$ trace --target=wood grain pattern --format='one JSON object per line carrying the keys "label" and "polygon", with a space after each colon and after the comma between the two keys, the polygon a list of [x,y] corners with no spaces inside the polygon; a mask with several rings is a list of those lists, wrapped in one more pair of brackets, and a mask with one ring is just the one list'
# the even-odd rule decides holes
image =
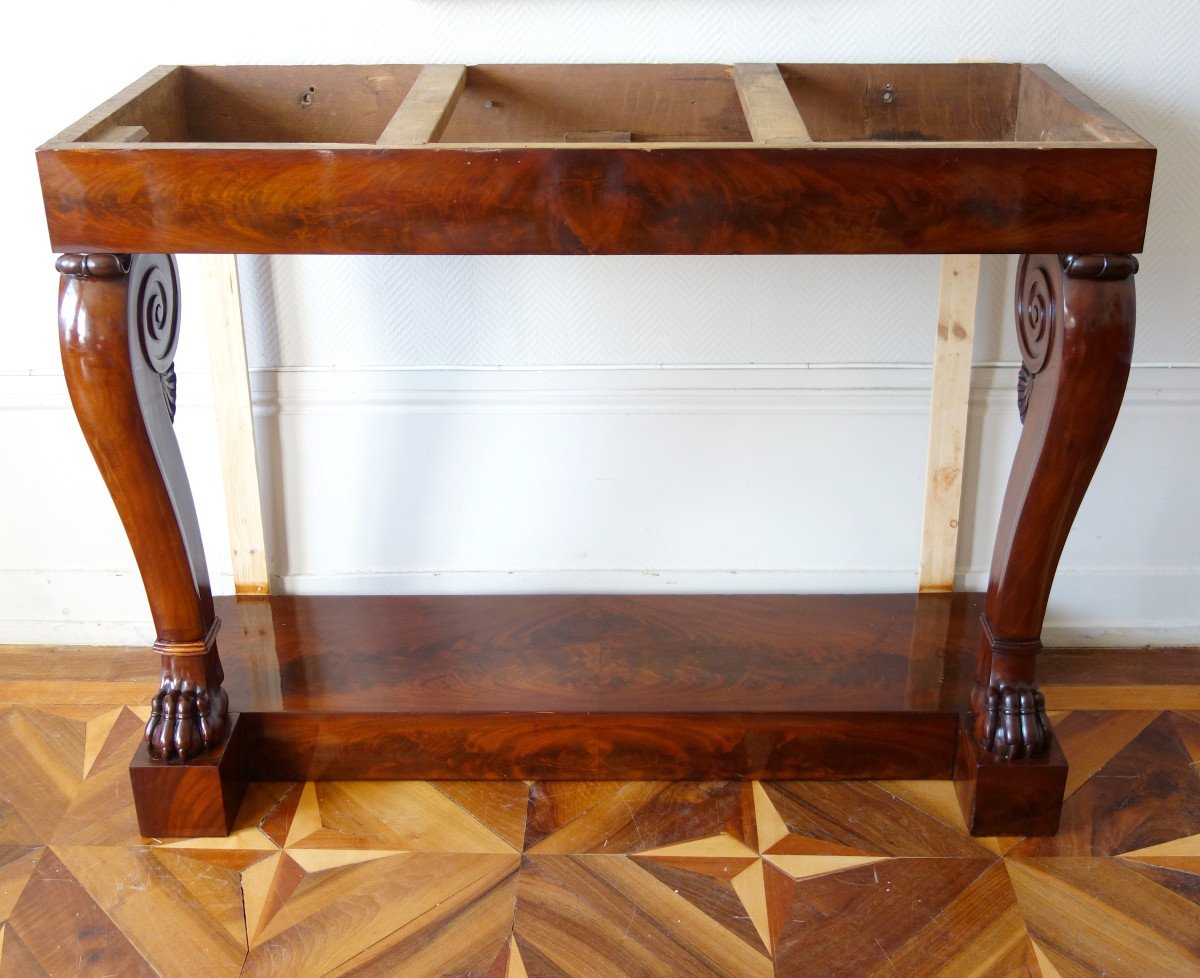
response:
{"label": "wood grain pattern", "polygon": [[175,261],[168,255],[63,255],[55,265],[61,274],[59,296],[59,334],[64,373],[75,414],[122,521],[146,589],[157,635],[154,649],[162,655],[160,690],[154,694],[146,730],[147,747],[153,756],[189,758],[221,742],[226,723],[227,699],[221,685],[223,676],[215,638],[220,623],[214,613],[211,590],[194,503],[173,426],[177,385],[173,362],[179,336],[179,289]]}
{"label": "wood grain pattern", "polygon": [[[733,148],[591,148],[572,143],[567,149],[426,149],[166,147],[44,148],[37,154],[52,244],[57,250],[174,251],[221,253],[480,254],[622,254],[909,253],[1142,250],[1155,150],[1138,145],[1108,149],[950,148],[929,143],[911,147]],[[171,188],[170,192],[143,193],[145,187]]]}
{"label": "wood grain pattern", "polygon": [[201,835],[224,835],[229,833],[245,790],[247,766],[244,757],[246,749],[245,736],[239,729],[237,714],[230,714],[225,740],[216,747],[191,758],[170,762],[151,758],[140,744],[131,762],[129,770],[140,830],[144,836],[158,838]]}
{"label": "wood grain pattern", "polygon": [[941,264],[937,327],[934,344],[930,423],[918,590],[953,590],[963,473],[966,452],[967,420],[980,263],[979,255],[944,255]]}
{"label": "wood grain pattern", "polygon": [[420,65],[313,65],[283,66],[241,65],[237,66],[186,66],[179,69],[187,134],[182,138],[211,143],[241,142],[276,143],[316,141],[338,141],[373,144],[407,94],[420,71]]}
{"label": "wood grain pattern", "polygon": [[[138,126],[166,143],[51,143],[38,153],[52,240],[77,253],[61,259],[64,360],[76,364],[76,407],[129,532],[154,608],[165,674],[145,731],[155,760],[134,765],[134,794],[145,831],[227,827],[242,779],[353,776],[604,778],[930,777],[945,773],[956,732],[971,830],[1049,832],[1067,771],[1049,736],[1032,666],[1054,567],[1119,405],[1132,337],[1132,274],[1144,231],[1155,151],[1047,72],[986,65],[946,69],[833,66],[844,109],[859,100],[864,130],[840,144],[747,147],[733,80],[722,66],[474,66],[458,101],[442,98],[429,138],[445,120],[445,143],[413,150],[346,145],[338,104],[393,116],[403,72],[365,79],[346,66],[327,69],[334,91],[259,89],[308,70],[162,71],[71,130],[71,140]],[[248,711],[226,747],[190,764],[194,752],[219,745],[226,711],[214,616],[186,484],[169,424],[174,412],[175,250],[345,253],[781,253],[1025,251],[1018,291],[1025,429],[1006,500],[979,643],[974,738],[959,729],[956,697],[914,693],[914,657],[923,683],[932,660],[911,612],[865,633],[885,602],[859,598],[818,637],[751,619],[765,605],[703,599],[687,619],[683,603],[506,604],[527,614],[499,631],[492,619],[473,663],[463,655],[480,633],[465,602],[417,647],[422,663],[346,668],[355,627],[339,629],[332,656],[299,655],[288,626],[244,630],[256,641],[273,643],[280,668],[268,711]],[[793,970],[843,942],[814,940],[791,909],[800,900],[872,933],[877,949],[852,958],[859,970],[881,970],[915,948],[913,929],[838,874],[870,874],[943,915],[949,901],[984,876],[1003,846],[962,851],[945,822],[909,816],[911,858],[889,865],[810,824],[880,800],[864,785],[806,789],[739,785],[721,831],[651,847],[635,816],[636,855],[556,853],[553,827],[524,859],[532,893],[545,880],[546,903],[592,893],[611,946],[634,939],[614,961],[647,952],[684,972],[715,962],[721,974]],[[388,960],[425,948],[426,897],[394,893],[375,914],[370,865],[414,852],[343,844],[371,820],[359,797],[305,787],[271,819],[277,853],[243,865],[250,969],[274,967],[276,948],[325,972],[347,963],[335,953],[315,956],[296,919],[320,934],[347,930],[322,912],[321,879],[348,895],[353,936],[374,945],[399,934]],[[522,937],[474,948],[471,969],[554,971],[611,960],[567,926],[545,933],[536,917]],[[299,145],[183,143],[178,138],[221,119],[247,92],[264,107],[254,126],[281,135],[299,126]],[[475,912],[505,905],[491,897],[508,864],[442,858],[435,906],[465,892]],[[116,299],[124,297],[130,330],[125,355],[103,364],[97,338],[116,336]],[[419,691],[423,710],[368,709],[365,700],[398,690]],[[630,892],[671,878],[682,885],[640,904],[615,938]],[[84,727],[84,772],[103,754],[107,714]],[[133,502],[161,489],[176,513],[153,512],[141,538]],[[775,102],[801,104],[813,78],[788,68]],[[1187,898],[1173,867],[1146,863],[1139,877]],[[1003,925],[987,941],[1000,968],[1022,943]],[[750,922],[731,945],[718,921],[737,898]],[[797,706],[796,677],[811,663],[819,706]],[[580,145],[561,141],[583,133],[627,132],[632,144]],[[112,449],[122,410],[145,438]],[[725,888],[707,900],[684,872],[719,879]],[[57,855],[51,871],[81,880],[92,870]],[[1175,760],[1194,754],[1191,729],[1176,726]],[[27,921],[15,947],[29,959],[38,928]],[[1038,145],[1001,141],[1041,121]],[[1108,771],[1159,727],[1158,720],[1100,770]],[[959,658],[945,655],[944,686],[959,683]],[[237,731],[262,745],[245,766]],[[1178,826],[1167,821],[1130,835],[1141,841]],[[1184,774],[1159,782],[1186,796],[1192,784]],[[909,647],[880,643],[897,623]],[[311,700],[301,712],[281,712],[290,695]],[[293,632],[307,641],[324,627],[309,621]],[[753,648],[754,670],[737,661],[742,642]],[[1072,794],[1078,825],[1090,788]],[[944,637],[968,631],[951,613]],[[939,880],[938,858],[959,860]],[[499,692],[480,710],[469,697]],[[515,860],[506,851],[462,854]],[[271,670],[262,649],[247,660]],[[689,926],[667,936],[670,918]],[[874,825],[851,836],[878,838]]]}
{"label": "wood grain pattern", "polygon": [[1200,834],[1200,785],[1194,773],[1184,769],[1193,762],[1185,738],[1200,730],[1196,725],[1176,714],[1161,713],[1126,746],[1120,750],[1068,798],[1063,807],[1061,830],[1054,838],[1024,841],[1013,854],[1050,857],[1115,855],[1154,846],[1170,840]]}
{"label": "wood grain pattern", "polygon": [[1085,134],[1098,140],[1134,142],[1139,137],[1108,111],[1044,65],[1024,65],[1021,72],[1019,103],[1014,133],[1016,140],[1042,140],[1053,139],[1065,133]]}
{"label": "wood grain pattern", "polygon": [[968,720],[965,716],[959,731],[955,768],[955,785],[968,829],[972,834],[988,836],[1007,835],[1052,836],[1057,832],[1068,773],[1067,762],[1058,744],[1051,739],[1046,750],[1036,756],[1013,759],[1002,758],[982,748],[973,735]]}
{"label": "wood grain pattern", "polygon": [[995,543],[984,613],[984,633],[971,701],[976,741],[986,749],[1011,758],[1036,756],[1047,748],[1043,700],[1036,681],[1036,659],[1051,586],[1068,533],[1107,443],[1121,405],[1132,357],[1135,317],[1134,275],[1139,265],[1131,255],[1023,255],[1017,273],[1015,316],[1022,363],[1018,378],[1018,406],[1024,426],[1008,481]]}
{"label": "wood grain pattern", "polygon": [[776,64],[736,64],[734,68],[734,78],[742,108],[754,141],[765,144],[804,144],[812,141],[802,118],[788,90]]}
{"label": "wood grain pattern", "polygon": [[535,142],[561,143],[570,132],[629,132],[633,143],[750,141],[729,66],[705,64],[595,64],[549,65],[487,64],[468,67],[465,89],[440,140],[445,143],[496,145]]}
{"label": "wood grain pattern", "polygon": [[[225,648],[234,708],[254,750],[247,755],[248,777],[259,779],[434,777],[504,779],[833,777],[941,777],[951,770],[957,719],[968,689],[969,650],[977,640],[977,595],[915,596],[626,596],[314,597],[220,600],[223,617],[237,622],[249,603],[262,612],[264,627],[229,634]],[[935,606],[945,610],[938,630],[916,629],[913,620]],[[913,697],[913,664],[933,695]]]}
{"label": "wood grain pattern", "polygon": [[243,724],[256,746],[249,764],[250,776],[261,779],[302,778],[596,779],[611,778],[819,778],[846,777],[915,778],[950,776],[956,723],[953,715],[788,714],[672,713],[508,715],[498,714],[280,714],[245,714]]}
{"label": "wood grain pattern", "polygon": [[[241,712],[331,713],[643,713],[907,712],[911,663],[937,661],[937,673],[923,671],[942,700],[914,712],[955,713],[969,691],[971,659],[979,638],[980,595],[964,593],[920,595],[720,595],[272,596],[216,599],[222,618],[234,622],[244,606],[259,609],[270,628],[223,634],[233,707]],[[255,697],[251,688],[271,685],[280,691],[274,705]],[[937,618],[939,628],[916,628],[914,622]],[[249,658],[260,676],[251,683]]]}
{"label": "wood grain pattern", "polygon": [[1200,963],[1200,906],[1152,882],[1116,860],[1067,858],[1028,863],[1013,859],[1007,868],[1029,931],[1062,974],[1165,975],[1182,977],[1196,973]]}
{"label": "wood grain pattern", "polygon": [[256,448],[237,263],[235,255],[213,255],[198,258],[207,332],[217,425],[235,591],[239,593],[268,594],[270,586]]}
{"label": "wood grain pattern", "polygon": [[382,146],[421,145],[436,141],[447,124],[466,80],[466,67],[462,65],[425,65],[376,142]]}
{"label": "wood grain pattern", "polygon": [[1013,64],[780,64],[779,69],[814,141],[1011,141],[1017,108],[1021,66]]}
{"label": "wood grain pattern", "polygon": [[[964,975],[1089,974],[1190,976],[1199,969],[1200,831],[1188,814],[1200,811],[1200,719],[1181,714],[1105,712],[1055,714],[1059,743],[1083,778],[1068,803],[1063,835],[1053,841],[969,839],[948,782],[508,782],[251,783],[228,838],[147,839],[139,835],[125,763],[140,740],[142,697],[97,684],[114,694],[107,703],[0,703],[0,975],[191,974],[198,959],[219,975],[519,976],[674,975]],[[1132,676],[1139,651],[1068,653],[1101,687],[1107,662],[1120,683]],[[33,649],[0,650],[0,674],[14,677],[61,668],[61,656]],[[1150,675],[1158,662],[1197,660],[1200,651],[1153,650],[1145,667]],[[84,676],[106,674],[103,650],[78,650]],[[1111,749],[1107,760],[1095,755],[1100,741]]]}
{"label": "wood grain pattern", "polygon": [[178,66],[160,66],[151,70],[56,136],[50,142],[63,143],[88,140],[117,126],[138,126],[146,129],[150,138],[156,140],[179,140],[188,138],[187,115],[184,103],[184,70]]}
{"label": "wood grain pattern", "polygon": [[143,358],[136,326],[129,323],[131,298],[129,274],[118,270],[115,275],[63,274],[60,289],[60,330],[64,372],[77,418],[117,506],[145,580],[155,582],[148,592],[157,633],[164,641],[202,641],[214,618],[210,585],[191,496],[157,372]]}

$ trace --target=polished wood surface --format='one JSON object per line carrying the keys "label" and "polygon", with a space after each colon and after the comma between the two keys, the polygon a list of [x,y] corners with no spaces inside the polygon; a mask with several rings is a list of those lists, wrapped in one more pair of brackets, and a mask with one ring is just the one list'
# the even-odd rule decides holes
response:
{"label": "polished wood surface", "polygon": [[[931,143],[902,148],[592,148],[463,150],[459,149],[245,148],[45,149],[38,159],[52,243],[55,250],[381,254],[640,254],[905,253],[1142,250],[1155,151],[1142,148],[949,148]],[[171,193],[143,193],[145,187],[173,188]]]}
{"label": "polished wood surface", "polygon": [[189,758],[220,743],[225,723],[226,701],[215,637],[218,628],[195,508],[173,427],[176,387],[173,359],[178,340],[179,300],[175,262],[167,255],[67,255],[60,258],[60,346],[67,385],[78,421],[122,520],[146,588],[157,635],[155,647],[162,659],[161,687],[154,697],[146,731],[149,750],[158,758]]}
{"label": "polished wood surface", "polygon": [[1018,383],[1018,407],[1024,425],[1008,483],[997,534],[984,613],[984,633],[972,702],[977,740],[985,749],[1014,758],[1034,756],[1045,750],[1049,737],[1042,694],[1037,686],[1035,668],[1041,630],[1058,562],[1074,519],[1112,431],[1122,401],[1132,357],[1135,311],[1133,276],[1138,266],[1132,255],[1025,255],[1018,268],[1015,309],[1022,362]]}
{"label": "polished wood surface", "polygon": [[[427,145],[376,147],[397,112],[403,119],[420,66],[180,67],[158,70],[42,147],[37,156],[53,247],[62,251],[399,254],[693,254],[1140,251],[1144,237],[1155,149],[1043,67],[1010,65],[765,65],[777,82],[743,105],[732,65],[475,65],[456,77],[464,87],[439,93],[438,117],[423,129]],[[137,149],[93,141],[105,129],[134,124],[145,127],[151,141]],[[786,114],[788,133],[808,132],[813,140],[775,138]],[[769,140],[753,142],[746,112]]]}
{"label": "polished wood surface", "polygon": [[[160,68],[40,148],[37,155],[52,243],[63,251],[63,339],[73,400],[137,552],[158,628],[164,683],[152,702],[138,800],[147,825],[169,830],[196,777],[193,754],[220,749],[226,712],[213,611],[190,497],[172,431],[177,293],[171,252],[502,254],[1025,253],[1018,278],[1018,326],[1024,359],[1019,400],[1025,425],[1003,509],[984,614],[970,598],[904,606],[879,598],[485,598],[269,604],[269,626],[245,628],[244,673],[233,686],[246,750],[244,774],[262,778],[406,777],[543,779],[656,778],[934,777],[951,771],[956,745],[966,811],[976,831],[1048,832],[1068,775],[1055,749],[1034,665],[1057,559],[1120,406],[1133,335],[1133,257],[1144,241],[1155,149],[1044,66],[761,66],[738,73],[729,65]],[[964,640],[981,648],[971,696],[971,741],[959,739]],[[92,368],[100,345],[125,342],[124,359]],[[104,141],[140,126],[145,142]],[[227,811],[214,793],[198,806]]]}
{"label": "polished wood surface", "polygon": [[978,594],[845,596],[514,596],[221,598],[217,605],[224,621],[252,623],[222,638],[232,704],[247,743],[245,775],[251,779],[422,778],[531,779],[845,777],[934,778],[951,776],[959,712],[969,689],[970,656],[978,641]]}
{"label": "polished wood surface", "polygon": [[213,749],[198,755],[191,764],[168,764],[152,758],[140,744],[130,765],[130,776],[140,832],[145,836],[223,836],[229,834],[246,789],[247,773],[244,755],[247,748],[247,739],[239,727],[237,714],[228,716],[228,730],[223,740]]}
{"label": "polished wood surface", "polygon": [[[1087,680],[1078,709],[1053,715],[1057,741],[1072,766],[1060,833],[1052,839],[969,838],[949,781],[815,782],[279,782],[250,784],[229,838],[157,839],[140,835],[126,762],[140,743],[153,671],[144,650],[23,648],[0,653],[0,975],[191,975],[200,961],[210,976],[517,976],[540,978],[649,975],[806,978],[811,975],[1095,975],[1190,978],[1200,970],[1200,692],[1200,650],[1048,650],[1045,675],[1069,670]],[[1140,682],[1173,683],[1188,712],[1109,710],[1142,696]]]}
{"label": "polished wood surface", "polygon": [[[969,689],[970,660],[979,638],[980,595],[960,593],[919,595],[716,595],[289,596],[217,598],[220,616],[230,624],[222,636],[232,707],[237,712],[454,714],[491,712],[658,713],[903,712],[910,709],[908,680],[912,661],[933,657],[940,669],[928,678],[939,697],[927,712],[957,713]],[[235,633],[240,608],[266,608],[271,627]],[[254,691],[278,688],[278,700]]]}
{"label": "polished wood surface", "polygon": [[955,785],[968,829],[972,835],[1006,835],[1051,836],[1058,831],[1061,809],[1068,776],[1068,765],[1059,745],[1051,739],[1037,756],[1011,759],[985,750],[977,741],[967,717],[958,732],[954,775]]}

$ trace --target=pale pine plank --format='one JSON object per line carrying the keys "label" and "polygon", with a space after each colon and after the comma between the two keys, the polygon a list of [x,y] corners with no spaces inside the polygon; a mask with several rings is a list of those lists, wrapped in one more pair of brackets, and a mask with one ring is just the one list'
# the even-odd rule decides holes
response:
{"label": "pale pine plank", "polygon": [[110,127],[97,136],[93,141],[98,142],[110,142],[125,143],[140,142],[148,139],[148,131],[140,125],[120,125]]}
{"label": "pale pine plank", "polygon": [[980,255],[944,255],[942,261],[939,290],[939,310],[933,362],[930,427],[920,566],[918,584],[920,591],[953,590],[968,412],[976,302],[978,290]]}
{"label": "pale pine plank", "polygon": [[423,145],[435,141],[447,124],[456,102],[464,87],[467,69],[462,65],[425,65],[409,92],[378,139],[376,145],[385,146]]}
{"label": "pale pine plank", "polygon": [[269,579],[250,390],[249,385],[237,266],[234,255],[199,255],[202,288],[208,331],[211,366],[235,587],[238,594],[269,594]]}
{"label": "pale pine plank", "polygon": [[745,117],[753,139],[757,143],[776,145],[791,145],[806,144],[812,141],[805,124],[775,63],[758,64],[735,64],[734,79]]}

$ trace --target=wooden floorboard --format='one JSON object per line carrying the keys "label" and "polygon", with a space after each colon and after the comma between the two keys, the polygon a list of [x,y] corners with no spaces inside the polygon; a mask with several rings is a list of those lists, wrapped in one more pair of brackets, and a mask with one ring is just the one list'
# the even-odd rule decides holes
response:
{"label": "wooden floorboard", "polygon": [[138,835],[128,775],[158,663],[144,650],[0,647],[0,976],[80,975],[513,976],[700,976],[1027,975],[1196,976],[1200,966],[1200,650],[1050,651],[1043,662],[1056,733],[1072,767],[1060,834],[1050,839],[973,839],[966,834],[950,782],[276,782],[251,785],[230,838],[160,842]]}

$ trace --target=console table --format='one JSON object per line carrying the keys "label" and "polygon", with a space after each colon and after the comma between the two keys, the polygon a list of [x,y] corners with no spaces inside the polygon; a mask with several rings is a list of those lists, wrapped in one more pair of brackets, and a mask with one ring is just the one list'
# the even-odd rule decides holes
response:
{"label": "console table", "polygon": [[[1045,66],[1027,65],[586,65],[163,67],[150,73],[37,150],[51,245],[60,254],[60,337],[66,380],[78,419],[125,526],[150,599],[163,678],[132,773],[141,831],[152,837],[228,833],[245,781],[326,778],[588,779],[953,778],[975,834],[1044,834],[1056,831],[1067,766],[1051,734],[1034,672],[1049,592],[1067,534],[1116,419],[1129,371],[1134,330],[1134,275],[1144,236],[1156,150]],[[1024,426],[1007,488],[986,595],[317,597],[213,598],[192,498],[172,426],[180,295],[173,254],[177,253],[514,254],[1018,253],[1016,322],[1022,357],[1016,395]],[[263,632],[227,627],[253,600],[272,626]],[[265,698],[251,672],[269,670],[276,693]]]}

